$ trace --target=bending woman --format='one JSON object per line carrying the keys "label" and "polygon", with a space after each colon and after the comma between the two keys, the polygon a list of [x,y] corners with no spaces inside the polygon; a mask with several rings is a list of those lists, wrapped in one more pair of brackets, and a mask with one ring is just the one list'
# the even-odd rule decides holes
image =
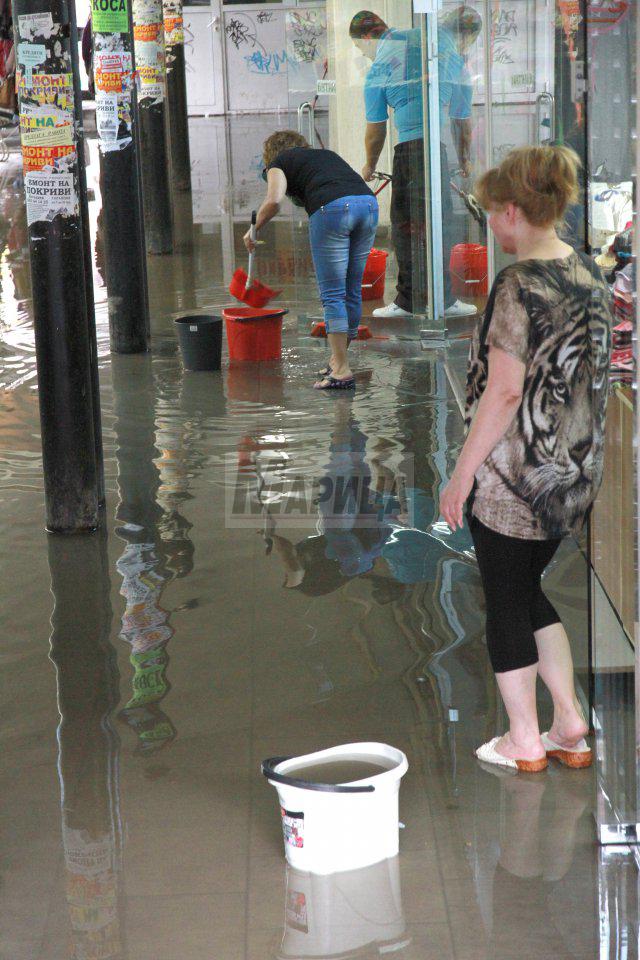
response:
{"label": "bending woman", "polygon": [[[441,513],[453,529],[461,525],[465,500],[486,600],[486,632],[489,654],[510,722],[510,731],[477,749],[477,756],[486,762],[528,771],[544,770],[549,755],[573,767],[589,766],[593,757],[585,739],[588,729],[575,692],[572,659],[568,639],[557,613],[541,589],[541,577],[563,538],[579,531],[601,483],[610,340],[609,292],[596,264],[557,237],[556,225],[577,197],[578,156],[565,147],[530,147],[512,151],[498,168],[490,169],[476,186],[476,195],[488,213],[488,222],[503,250],[518,259],[498,275],[472,343],[467,382],[467,436],[453,474],[441,497]],[[536,676],[549,688],[555,706],[550,732],[540,734],[536,705]]]}
{"label": "bending woman", "polygon": [[[337,154],[329,150],[311,149],[304,137],[293,131],[274,132],[264,143],[263,156],[266,167],[267,195],[257,215],[257,232],[279,212],[285,194],[308,212],[311,247],[331,352],[329,363],[314,387],[325,390],[354,388],[355,381],[347,359],[347,344],[357,336],[362,306],[362,280],[367,259],[373,245],[378,221],[378,204],[372,192],[361,177]],[[249,230],[243,239],[250,252],[253,245]]]}

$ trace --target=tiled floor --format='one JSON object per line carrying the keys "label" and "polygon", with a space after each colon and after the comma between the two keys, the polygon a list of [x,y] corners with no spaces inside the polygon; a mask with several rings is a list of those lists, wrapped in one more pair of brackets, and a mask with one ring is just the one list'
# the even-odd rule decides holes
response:
{"label": "tiled floor", "polygon": [[[0,396],[0,484],[4,627],[1,646],[2,860],[0,891],[2,960],[258,960],[396,955],[406,960],[545,960],[637,957],[637,877],[633,863],[619,852],[599,853],[595,841],[592,774],[553,768],[538,778],[499,776],[476,763],[472,748],[504,726],[484,646],[480,587],[467,533],[452,537],[436,521],[434,503],[462,439],[461,417],[444,363],[461,368],[458,354],[424,350],[415,336],[394,335],[354,345],[358,384],[354,398],[317,395],[309,387],[326,351],[297,314],[317,310],[308,269],[299,265],[298,229],[288,220],[274,226],[271,271],[280,270],[291,312],[286,320],[282,361],[249,367],[224,363],[218,374],[183,374],[170,321],[173,313],[225,301],[224,280],[239,248],[240,225],[220,214],[193,226],[190,251],[150,262],[154,341],[151,357],[108,357],[103,287],[98,289],[108,526],[103,537],[55,538],[43,534],[42,482],[27,295],[16,307],[16,280],[3,273],[5,389]],[[259,773],[262,758],[294,755],[353,740],[383,740],[405,751],[411,765],[401,787],[400,856],[359,874],[319,878],[286,869],[276,794]],[[581,554],[567,543],[549,573],[548,588],[567,621],[582,678],[587,664],[585,570]],[[328,480],[366,478],[379,493],[370,512],[330,511],[315,502]],[[215,150],[211,169],[199,170],[204,184],[216,183]],[[196,135],[214,140],[220,128],[213,120]]]}

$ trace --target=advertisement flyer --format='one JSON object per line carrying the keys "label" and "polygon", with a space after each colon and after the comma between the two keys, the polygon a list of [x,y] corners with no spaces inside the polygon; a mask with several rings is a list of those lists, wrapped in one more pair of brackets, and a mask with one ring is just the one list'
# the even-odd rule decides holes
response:
{"label": "advertisement flyer", "polygon": [[152,98],[156,103],[164,100],[165,88],[164,50],[155,43],[141,42],[136,44],[136,63],[139,85],[139,96],[140,100]]}
{"label": "advertisement flyer", "polygon": [[183,10],[182,0],[164,0],[163,5],[164,24],[165,42],[166,46],[171,46],[184,43]]}
{"label": "advertisement flyer", "polygon": [[162,26],[163,14],[162,0],[133,0],[133,17],[135,28],[144,25],[157,25]]}
{"label": "advertisement flyer", "polygon": [[17,83],[20,99],[20,109],[21,115],[28,107],[49,105],[54,106],[63,111],[73,113],[73,86],[71,73],[52,74],[32,73],[30,83],[27,83],[27,77],[20,72]]}
{"label": "advertisement flyer", "polygon": [[162,28],[162,22],[154,22],[152,23],[135,24],[134,29],[134,39],[136,43],[151,43],[156,44],[160,42],[160,35]]}
{"label": "advertisement flyer", "polygon": [[71,172],[76,162],[76,153],[74,145],[44,146],[31,146],[25,145],[23,149],[23,167],[25,174],[32,171],[55,172]]}
{"label": "advertisement flyer", "polygon": [[118,100],[116,94],[111,94],[100,91],[96,96],[95,104],[96,112],[96,123],[99,140],[103,143],[115,143],[117,139],[119,124],[118,113]]}
{"label": "advertisement flyer", "polygon": [[53,146],[68,146],[73,147],[73,128],[72,124],[65,124],[60,126],[50,126],[31,128],[22,131],[22,143],[23,147]]}
{"label": "advertisement flyer", "polygon": [[47,40],[59,31],[59,24],[54,25],[51,13],[32,13],[30,14],[22,15],[18,17],[18,33],[21,39],[26,40],[31,40],[37,37],[42,37]]}
{"label": "advertisement flyer", "polygon": [[72,173],[26,172],[25,177],[25,184],[27,219],[29,225],[37,221],[51,221],[56,215],[71,216],[78,214],[78,201],[74,183],[74,177]]}
{"label": "advertisement flyer", "polygon": [[94,33],[102,32],[107,33],[127,33],[129,28],[127,0],[92,0],[91,6],[92,28]]}
{"label": "advertisement flyer", "polygon": [[128,91],[131,81],[131,54],[123,51],[113,52],[108,52],[97,50],[94,54],[94,76],[96,90],[111,94],[111,93],[120,94]]}

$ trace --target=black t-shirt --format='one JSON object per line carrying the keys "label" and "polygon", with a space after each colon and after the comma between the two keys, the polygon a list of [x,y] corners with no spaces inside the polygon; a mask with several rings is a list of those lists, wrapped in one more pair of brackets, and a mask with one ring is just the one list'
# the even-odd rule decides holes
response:
{"label": "black t-shirt", "polygon": [[278,168],[284,173],[287,180],[287,195],[302,204],[310,216],[322,206],[346,196],[367,195],[374,195],[363,179],[344,159],[331,150],[296,147],[280,153],[267,169]]}

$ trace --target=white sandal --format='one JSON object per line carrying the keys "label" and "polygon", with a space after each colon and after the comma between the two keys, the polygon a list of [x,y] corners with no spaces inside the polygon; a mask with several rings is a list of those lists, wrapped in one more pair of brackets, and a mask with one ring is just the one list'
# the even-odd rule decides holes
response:
{"label": "white sandal", "polygon": [[484,744],[475,751],[476,757],[484,763],[492,764],[503,767],[522,772],[540,772],[546,769],[548,765],[548,761],[546,756],[538,760],[529,760],[511,759],[497,752],[496,745],[502,737],[496,737]]}
{"label": "white sandal", "polygon": [[573,749],[569,750],[563,747],[550,739],[548,733],[542,733],[541,738],[548,757],[554,758],[564,765],[573,769],[579,769],[591,766],[593,759],[592,751],[585,739],[581,739]]}

